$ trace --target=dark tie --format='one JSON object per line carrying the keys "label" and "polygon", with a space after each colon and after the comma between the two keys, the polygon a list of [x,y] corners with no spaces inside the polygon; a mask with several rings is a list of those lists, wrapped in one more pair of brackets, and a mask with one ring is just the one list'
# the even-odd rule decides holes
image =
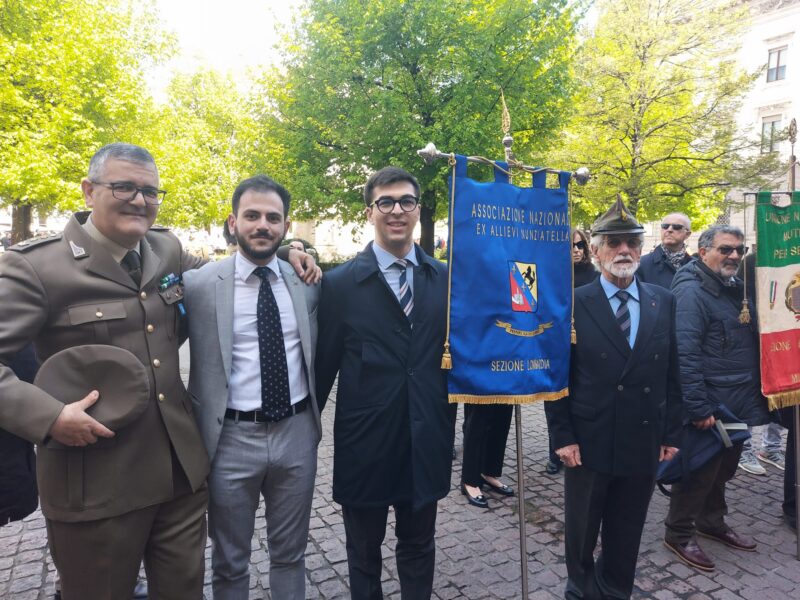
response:
{"label": "dark tie", "polygon": [[287,416],[291,410],[288,370],[279,309],[270,284],[269,277],[270,269],[265,266],[255,268],[254,273],[261,279],[257,305],[257,324],[261,370],[261,391],[262,411],[269,420],[277,421]]}
{"label": "dark tie", "polygon": [[615,317],[617,322],[625,337],[630,343],[630,337],[631,321],[630,312],[628,306],[628,301],[632,295],[628,292],[623,290],[618,290],[615,295],[620,300],[620,304],[616,311]]}
{"label": "dark tie", "polygon": [[413,308],[413,298],[410,286],[407,279],[407,273],[408,261],[404,259],[399,259],[392,265],[396,268],[400,270],[399,286],[399,290],[397,294],[401,307],[406,316],[410,319]]}
{"label": "dark tie", "polygon": [[142,266],[141,259],[138,252],[134,250],[129,250],[121,261],[121,265],[125,267],[130,276],[137,286],[141,286],[142,270]]}

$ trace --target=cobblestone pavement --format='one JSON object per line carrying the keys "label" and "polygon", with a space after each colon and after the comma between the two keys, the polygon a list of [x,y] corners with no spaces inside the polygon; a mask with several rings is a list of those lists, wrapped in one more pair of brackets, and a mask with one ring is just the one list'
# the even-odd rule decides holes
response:
{"label": "cobblestone pavement", "polygon": [[[740,470],[729,485],[730,523],[736,530],[754,537],[760,545],[755,553],[738,552],[706,539],[700,543],[718,566],[714,573],[701,573],[681,564],[662,544],[667,501],[657,490],[654,495],[641,545],[634,598],[705,600],[786,600],[800,598],[800,564],[795,557],[795,537],[781,519],[782,473],[767,465],[768,476],[749,475]],[[492,499],[489,511],[470,507],[457,489],[460,471],[461,419],[464,411],[460,410],[451,494],[440,502],[437,527],[437,561],[433,596],[438,599],[521,598],[518,521],[516,499]],[[525,466],[526,526],[530,599],[540,600],[562,598],[566,573],[563,555],[562,475],[548,476],[543,470],[547,452],[547,437],[541,405],[522,407],[522,434]],[[307,597],[315,599],[348,598],[344,529],[339,506],[331,501],[333,403],[323,413],[324,434],[319,451],[319,464],[307,555]],[[7,600],[40,600],[53,597],[54,569],[47,550],[45,526],[40,511],[23,521],[0,528],[0,598]],[[269,562],[262,502],[252,543],[250,598],[269,598]],[[383,590],[386,598],[399,599],[399,585],[392,551],[395,542],[391,512],[384,552]],[[516,489],[515,429],[513,421],[506,456],[505,480]],[[210,580],[210,548],[207,548],[207,584]],[[212,598],[207,585],[205,597]]]}

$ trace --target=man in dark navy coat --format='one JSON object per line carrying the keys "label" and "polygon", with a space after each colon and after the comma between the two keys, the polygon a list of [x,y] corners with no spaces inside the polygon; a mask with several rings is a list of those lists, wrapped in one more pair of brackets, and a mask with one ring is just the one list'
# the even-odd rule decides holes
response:
{"label": "man in dark navy coat", "polygon": [[[632,593],[638,549],[659,462],[674,456],[680,429],[680,399],[674,299],[669,291],[637,281],[634,275],[639,263],[643,230],[618,198],[617,203],[593,224],[591,249],[603,273],[598,280],[575,290],[574,320],[578,343],[572,347],[569,397],[546,404],[553,444],[568,469],[565,473],[565,540],[568,580],[564,596],[569,599],[629,598]],[[601,553],[595,563],[593,552],[602,525]]]}
{"label": "man in dark navy coat", "polygon": [[333,498],[342,505],[352,599],[381,599],[381,545],[384,539],[389,506],[395,510],[397,543],[396,558],[402,598],[418,600],[431,597],[435,557],[434,538],[437,502],[449,492],[456,406],[448,404],[445,372],[441,368],[447,308],[447,274],[444,265],[425,254],[413,241],[413,231],[419,219],[419,185],[411,173],[388,166],[369,177],[364,193],[367,218],[375,228],[375,239],[353,259],[327,274],[323,281],[318,318],[319,338],[316,362],[317,400],[322,411],[338,371],[334,433]]}
{"label": "man in dark navy coat", "polygon": [[642,257],[639,269],[637,271],[637,278],[641,281],[670,289],[674,276],[678,269],[692,260],[687,248],[686,241],[691,234],[691,223],[689,217],[683,213],[678,212],[666,215],[660,224],[661,232],[661,244],[648,254]]}

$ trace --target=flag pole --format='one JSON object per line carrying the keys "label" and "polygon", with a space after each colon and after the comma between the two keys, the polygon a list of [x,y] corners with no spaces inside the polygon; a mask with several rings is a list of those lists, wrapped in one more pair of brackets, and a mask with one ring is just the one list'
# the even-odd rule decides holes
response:
{"label": "flag pole", "polygon": [[[526,534],[525,499],[525,486],[522,438],[522,425],[521,404],[514,405],[517,469],[517,502],[519,526],[519,540],[522,598],[526,600],[529,598],[527,549]],[[512,150],[513,140],[511,133],[511,124],[510,115],[505,100],[503,91],[501,89],[502,115],[501,125],[504,135],[502,141],[505,157],[505,161],[509,166],[519,164]],[[509,176],[508,182],[513,184],[511,174]]]}

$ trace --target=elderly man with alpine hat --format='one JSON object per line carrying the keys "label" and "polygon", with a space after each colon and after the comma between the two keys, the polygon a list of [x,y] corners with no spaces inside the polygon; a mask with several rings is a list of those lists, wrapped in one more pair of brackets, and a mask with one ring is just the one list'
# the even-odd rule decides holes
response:
{"label": "elderly man with alpine hat", "polygon": [[[568,580],[565,592],[566,599],[630,598],[632,592],[639,546],[659,462],[674,456],[680,429],[680,402],[674,297],[668,290],[636,280],[643,240],[643,229],[618,197],[614,205],[593,224],[590,248],[601,270],[601,278],[575,290],[574,315],[577,343],[572,347],[569,396],[546,404],[553,445],[567,467],[565,474],[565,545]],[[596,561],[593,554],[601,528],[601,551]]]}

